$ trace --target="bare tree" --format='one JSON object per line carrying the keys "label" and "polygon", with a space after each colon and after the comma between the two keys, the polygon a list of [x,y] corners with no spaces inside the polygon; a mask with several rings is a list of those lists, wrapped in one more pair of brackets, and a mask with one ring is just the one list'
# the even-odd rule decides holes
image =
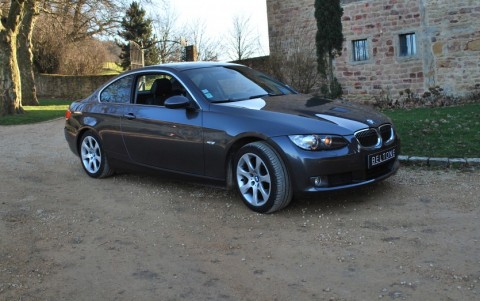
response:
{"label": "bare tree", "polygon": [[235,16],[233,20],[233,26],[229,34],[227,41],[227,50],[229,55],[232,60],[240,60],[245,59],[250,57],[258,51],[259,47],[259,36],[252,27],[250,23],[250,18],[243,16]]}
{"label": "bare tree", "polygon": [[60,60],[59,73],[71,75],[89,75],[98,73],[98,71],[102,69],[103,64],[107,59],[108,52],[104,44],[100,41],[91,38],[82,41],[68,44],[63,50]]}
{"label": "bare tree", "polygon": [[[22,80],[25,84],[26,102],[37,103],[36,99],[31,60],[31,46],[32,33],[38,13],[38,5],[41,0],[13,0],[9,1],[1,0],[0,5],[0,14],[1,18],[0,27],[0,65],[0,115],[19,113],[23,112],[22,103]],[[44,0],[44,10],[55,16],[54,20],[64,28],[65,35],[60,35],[59,39],[75,42],[81,41],[101,33],[111,32],[117,25],[124,0]],[[22,75],[20,71],[17,55],[17,45],[20,50],[18,54],[22,62]],[[51,43],[48,47],[54,48]],[[18,36],[21,29],[21,37]]]}
{"label": "bare tree", "polygon": [[121,19],[126,8],[126,1],[114,0],[50,0],[49,12],[55,15],[57,20],[66,29],[66,38],[70,41],[74,42],[83,40],[94,35],[109,33],[115,33]]}
{"label": "bare tree", "polygon": [[[56,19],[55,15],[43,13],[38,18],[37,24],[34,28],[34,31],[32,39],[34,59],[34,64],[38,72],[43,73],[56,73],[59,68],[59,61],[63,50],[66,46],[68,44],[64,30],[60,23]],[[55,47],[51,47],[51,45],[55,45]]]}
{"label": "bare tree", "polygon": [[153,15],[153,25],[155,34],[156,46],[159,51],[161,63],[173,62],[178,61],[182,61],[184,53],[183,46],[181,42],[181,36],[177,25],[178,15],[171,5],[169,1],[163,0],[160,3],[160,8],[156,7],[154,11],[157,13]]}
{"label": "bare tree", "polygon": [[[106,36],[115,34],[125,8],[126,1],[120,0],[44,0],[45,4],[42,10],[34,30],[33,41],[34,49],[34,63],[40,72],[49,73],[55,73],[62,69],[73,70],[70,68],[63,68],[60,63],[68,60],[62,56],[73,57],[72,53],[66,54],[64,50],[75,51],[69,44],[74,44],[78,52],[86,50],[81,47],[83,44],[91,44],[94,37],[102,35]],[[73,68],[76,70],[87,70],[84,68]],[[98,53],[88,54],[95,55]]]}
{"label": "bare tree", "polygon": [[195,20],[195,21],[186,26],[188,31],[186,35],[188,43],[196,46],[197,50],[197,56],[196,60],[207,61],[214,61],[218,60],[219,48],[219,42],[212,38],[206,35],[206,26],[204,21],[199,20]]}

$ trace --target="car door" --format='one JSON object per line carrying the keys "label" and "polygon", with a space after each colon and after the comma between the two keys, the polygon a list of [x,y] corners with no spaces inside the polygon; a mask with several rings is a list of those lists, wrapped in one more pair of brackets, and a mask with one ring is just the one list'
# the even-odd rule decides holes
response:
{"label": "car door", "polygon": [[[160,73],[144,74],[137,77],[135,103],[126,107],[122,121],[122,130],[124,142],[131,160],[135,163],[165,170],[198,175],[204,175],[202,110],[178,109],[170,109],[163,106],[163,101],[149,101],[148,98],[154,95],[154,81],[160,78],[169,79],[176,87],[170,92],[172,96],[178,94],[186,94],[186,91],[176,78],[169,74]],[[190,94],[186,96],[191,98]]]}
{"label": "car door", "polygon": [[104,149],[110,157],[124,158],[128,156],[123,142],[123,138],[121,134],[121,119],[123,118],[125,107],[130,105],[131,101],[135,76],[131,75],[126,75],[114,81],[101,90],[98,96],[98,101],[90,109],[83,119],[84,123],[96,129],[102,140]]}

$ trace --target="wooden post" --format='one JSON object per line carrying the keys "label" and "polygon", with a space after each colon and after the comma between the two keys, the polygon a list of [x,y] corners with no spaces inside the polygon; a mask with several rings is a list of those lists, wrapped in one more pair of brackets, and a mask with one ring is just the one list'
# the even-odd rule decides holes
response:
{"label": "wooden post", "polygon": [[198,55],[197,50],[195,45],[190,45],[185,47],[186,51],[186,61],[197,61],[198,57]]}

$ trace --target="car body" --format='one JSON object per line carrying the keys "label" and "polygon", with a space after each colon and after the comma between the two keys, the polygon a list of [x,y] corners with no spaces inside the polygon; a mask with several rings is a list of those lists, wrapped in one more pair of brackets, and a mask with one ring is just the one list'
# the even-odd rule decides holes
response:
{"label": "car body", "polygon": [[128,71],[106,83],[86,99],[72,103],[66,114],[65,136],[71,150],[78,155],[87,174],[93,177],[110,176],[114,171],[132,167],[142,170],[153,170],[197,177],[225,183],[227,187],[236,187],[246,205],[254,211],[265,213],[273,212],[288,205],[294,194],[310,193],[349,188],[380,181],[394,174],[399,166],[400,141],[390,120],[386,116],[367,107],[340,100],[334,101],[311,95],[304,95],[262,73],[238,64],[197,62],[159,65]]}

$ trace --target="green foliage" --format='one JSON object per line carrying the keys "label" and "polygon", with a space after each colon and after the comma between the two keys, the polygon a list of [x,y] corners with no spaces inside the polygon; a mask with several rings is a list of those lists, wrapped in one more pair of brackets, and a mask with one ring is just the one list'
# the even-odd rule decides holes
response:
{"label": "green foliage", "polygon": [[343,41],[342,25],[341,18],[343,14],[343,9],[340,4],[340,0],[315,0],[315,16],[317,24],[316,40],[316,44],[318,67],[319,72],[326,76],[327,71],[330,67],[330,63],[329,60],[333,60],[336,54],[341,54]]}
{"label": "green foliage", "polygon": [[321,87],[320,91],[322,95],[328,98],[334,99],[339,98],[343,95],[343,91],[341,86],[336,77],[334,77],[332,83],[331,81],[330,85],[324,84]]}
{"label": "green foliage", "polygon": [[467,157],[480,157],[480,103],[475,103],[458,106],[431,108],[399,109],[384,111],[392,120],[401,139],[401,154],[408,155],[435,157]]}
{"label": "green foliage", "polygon": [[331,83],[330,87],[331,97],[334,98],[339,98],[343,95],[343,91],[341,86],[336,77],[334,77],[332,82]]}
{"label": "green foliage", "polygon": [[341,87],[334,75],[333,68],[333,61],[336,55],[341,55],[343,41],[342,22],[343,9],[340,3],[340,0],[315,0],[315,16],[317,24],[316,40],[317,68],[319,72],[326,80],[327,84],[321,88],[323,94],[333,98],[338,97],[342,95]]}
{"label": "green foliage", "polygon": [[118,35],[124,39],[128,43],[117,43],[121,50],[120,58],[121,60],[121,67],[126,70],[130,68],[130,47],[128,41],[133,41],[145,49],[144,57],[145,61],[145,65],[152,65],[160,63],[160,57],[158,49],[155,45],[155,38],[153,35],[152,19],[146,18],[146,11],[140,7],[140,5],[134,0],[127,11],[125,16],[122,20],[121,24],[122,30],[118,31]]}
{"label": "green foliage", "polygon": [[54,119],[64,117],[65,113],[72,101],[70,100],[46,99],[40,99],[40,106],[23,106],[24,112],[23,114],[10,115],[2,117],[0,117],[0,125],[15,125],[35,123]]}
{"label": "green foliage", "polygon": [[98,74],[101,75],[117,75],[123,72],[124,71],[121,66],[118,65],[114,62],[104,62],[102,66],[102,71]]}

